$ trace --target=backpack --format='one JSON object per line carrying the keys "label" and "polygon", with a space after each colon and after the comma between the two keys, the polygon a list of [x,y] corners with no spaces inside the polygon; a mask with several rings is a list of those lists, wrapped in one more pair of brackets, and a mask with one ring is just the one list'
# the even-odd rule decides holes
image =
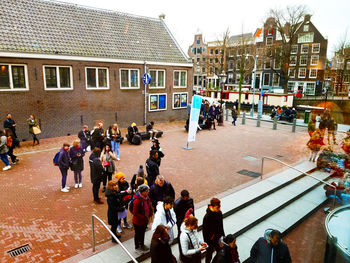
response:
{"label": "backpack", "polygon": [[58,166],[58,161],[60,153],[60,149],[55,155],[53,159],[53,162],[54,166]]}
{"label": "backpack", "polygon": [[[131,214],[133,214],[133,210],[134,200],[135,200],[137,196],[136,193],[135,193],[132,198],[130,202],[129,203],[129,210]],[[141,204],[143,205],[143,201]]]}
{"label": "backpack", "polygon": [[12,147],[13,143],[13,140],[11,136],[8,136],[7,139],[7,145],[8,147]]}

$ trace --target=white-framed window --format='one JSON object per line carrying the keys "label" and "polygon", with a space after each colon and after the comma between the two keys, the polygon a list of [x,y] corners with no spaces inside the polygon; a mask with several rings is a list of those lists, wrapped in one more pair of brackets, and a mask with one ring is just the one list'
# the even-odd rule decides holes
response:
{"label": "white-framed window", "polygon": [[214,52],[213,49],[210,49],[210,55],[213,55]]}
{"label": "white-framed window", "polygon": [[291,54],[297,54],[298,52],[298,45],[292,45],[291,48]]}
{"label": "white-framed window", "polygon": [[149,85],[150,89],[155,88],[165,88],[165,70],[154,70],[152,69],[148,71],[151,76],[151,81]]}
{"label": "white-framed window", "polygon": [[271,67],[271,61],[272,60],[268,59],[264,61],[266,62],[265,63],[264,68],[266,69],[270,69]]}
{"label": "white-framed window", "polygon": [[219,63],[219,59],[217,58],[215,58],[215,64],[218,64]]}
{"label": "white-framed window", "polygon": [[266,44],[267,46],[271,46],[273,43],[273,37],[266,37]]}
{"label": "white-framed window", "polygon": [[319,60],[319,55],[312,55],[311,58],[310,64],[313,65],[317,65]]}
{"label": "white-framed window", "polygon": [[275,73],[273,73],[272,84],[272,86],[277,87],[279,86],[279,81],[280,79],[279,74]]}
{"label": "white-framed window", "polygon": [[184,92],[180,93],[173,93],[172,108],[174,109],[178,109],[187,108],[188,100],[188,92]]}
{"label": "white-framed window", "polygon": [[93,90],[109,89],[109,75],[108,68],[94,67],[87,67],[85,68],[86,80],[86,89]]}
{"label": "white-framed window", "polygon": [[314,32],[309,32],[307,33],[299,33],[298,36],[298,41],[296,42],[301,43],[310,43],[310,42],[312,43],[314,39]]}
{"label": "white-framed window", "polygon": [[296,66],[297,62],[297,56],[291,56],[290,59],[290,66]]}
{"label": "white-framed window", "polygon": [[264,73],[264,78],[263,85],[265,86],[269,86],[270,78],[270,73]]}
{"label": "white-framed window", "polygon": [[295,68],[289,68],[288,71],[288,76],[291,78],[295,78]]}
{"label": "white-framed window", "polygon": [[306,70],[308,69],[304,68],[299,68],[299,70],[298,77],[301,78],[305,78],[306,76]]}
{"label": "white-framed window", "polygon": [[309,50],[309,45],[305,44],[304,44],[302,45],[301,46],[301,54],[308,54]]}
{"label": "white-framed window", "polygon": [[311,68],[309,71],[309,78],[317,78],[317,69],[315,68]]}
{"label": "white-framed window", "polygon": [[120,71],[120,89],[139,89],[140,87],[139,78],[140,80],[139,73],[139,69],[131,69],[121,68]]}
{"label": "white-framed window", "polygon": [[320,43],[313,43],[312,46],[312,53],[319,53],[320,51]]}
{"label": "white-framed window", "polygon": [[219,53],[219,49],[215,49],[215,55],[218,55]]}
{"label": "white-framed window", "polygon": [[294,93],[295,91],[295,82],[293,81],[289,81],[287,85],[288,91],[288,93]]}
{"label": "white-framed window", "polygon": [[315,93],[316,83],[314,82],[308,82],[307,84],[306,82],[305,94],[308,95],[315,95]]}
{"label": "white-framed window", "polygon": [[304,33],[305,32],[308,32],[309,30],[309,25],[307,24],[305,24],[303,28]]}
{"label": "white-framed window", "polygon": [[0,64],[0,91],[22,91],[29,90],[27,66],[26,65],[16,64]]}
{"label": "white-framed window", "polygon": [[173,84],[174,88],[186,88],[187,86],[187,71],[183,70],[176,70],[174,71],[174,75]]}
{"label": "white-framed window", "polygon": [[306,55],[301,55],[300,58],[300,64],[298,65],[302,66],[306,66],[308,61],[308,56]]}
{"label": "white-framed window", "polygon": [[72,66],[58,66],[44,65],[43,67],[44,85],[44,89],[47,90],[72,90],[73,88]]}
{"label": "white-framed window", "polygon": [[162,93],[156,94],[150,93],[149,96],[149,111],[158,111],[167,110],[167,95],[166,93]]}
{"label": "white-framed window", "polygon": [[213,64],[213,59],[211,57],[209,60],[210,65],[211,64]]}

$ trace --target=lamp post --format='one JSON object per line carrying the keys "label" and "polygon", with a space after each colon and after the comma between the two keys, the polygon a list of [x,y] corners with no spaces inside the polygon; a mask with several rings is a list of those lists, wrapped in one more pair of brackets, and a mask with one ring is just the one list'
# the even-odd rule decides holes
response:
{"label": "lamp post", "polygon": [[221,87],[220,101],[221,107],[221,111],[219,117],[218,125],[221,126],[223,125],[223,110],[222,106],[223,102],[223,89],[226,82],[227,75],[226,75],[224,71],[221,71],[223,72],[219,75]]}
{"label": "lamp post", "polygon": [[254,59],[254,63],[253,76],[252,84],[253,88],[253,94],[252,107],[250,112],[250,116],[253,117],[254,113],[254,108],[255,102],[254,104],[255,94],[255,89],[256,75],[257,63],[258,55],[255,56],[250,54],[246,54],[246,60],[249,56],[252,57]]}

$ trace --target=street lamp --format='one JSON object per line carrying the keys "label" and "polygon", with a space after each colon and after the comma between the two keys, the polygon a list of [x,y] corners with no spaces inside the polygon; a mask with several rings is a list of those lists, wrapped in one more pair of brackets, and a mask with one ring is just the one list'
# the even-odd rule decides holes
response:
{"label": "street lamp", "polygon": [[221,93],[220,97],[221,101],[221,111],[219,117],[218,125],[221,126],[223,125],[223,106],[222,108],[223,102],[223,89],[226,82],[227,75],[226,75],[224,71],[221,71],[223,72],[219,75],[221,87]]}
{"label": "street lamp", "polygon": [[247,60],[249,56],[253,58],[254,60],[253,78],[252,82],[253,90],[253,94],[252,107],[250,112],[250,116],[253,117],[254,113],[254,107],[255,89],[256,75],[257,63],[258,55],[255,56],[250,54],[246,54],[246,58]]}

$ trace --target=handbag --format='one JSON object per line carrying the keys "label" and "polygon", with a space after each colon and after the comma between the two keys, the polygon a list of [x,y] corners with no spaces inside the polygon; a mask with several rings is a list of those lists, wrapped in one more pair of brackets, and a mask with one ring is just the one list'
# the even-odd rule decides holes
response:
{"label": "handbag", "polygon": [[33,132],[36,136],[37,135],[41,133],[40,127],[38,126],[34,126],[33,128]]}
{"label": "handbag", "polygon": [[109,161],[104,161],[103,163],[103,167],[107,167],[111,165],[110,164]]}

